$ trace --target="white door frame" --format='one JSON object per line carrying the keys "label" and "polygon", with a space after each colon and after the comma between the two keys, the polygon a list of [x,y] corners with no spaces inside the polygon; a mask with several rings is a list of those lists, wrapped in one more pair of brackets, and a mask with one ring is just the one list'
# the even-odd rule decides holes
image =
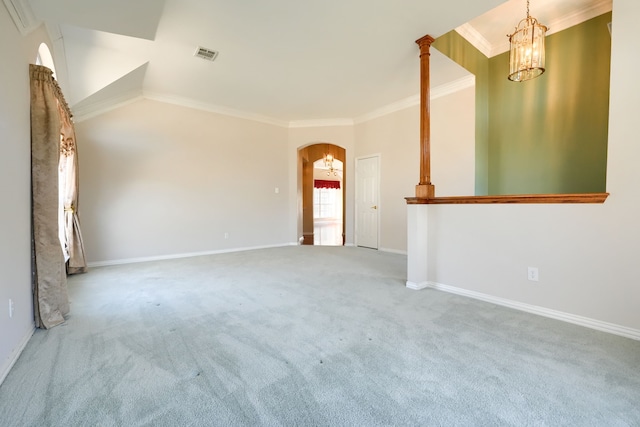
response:
{"label": "white door frame", "polygon": [[377,192],[376,196],[377,200],[377,226],[376,224],[377,239],[376,250],[379,250],[380,244],[380,214],[381,210],[380,189],[381,153],[375,153],[370,155],[360,156],[355,158],[355,183],[354,212],[355,216],[354,227],[354,244],[357,248],[358,244],[358,198],[359,194],[358,163],[361,160],[377,157],[378,168],[377,166]]}

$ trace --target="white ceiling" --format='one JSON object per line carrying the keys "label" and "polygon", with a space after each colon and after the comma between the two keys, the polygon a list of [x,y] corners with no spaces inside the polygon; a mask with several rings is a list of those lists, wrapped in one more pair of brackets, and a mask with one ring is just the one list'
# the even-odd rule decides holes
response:
{"label": "white ceiling", "polygon": [[[444,2],[421,0],[235,0],[4,0],[31,10],[36,21],[45,21],[53,39],[58,75],[72,110],[86,112],[99,110],[141,96],[232,114],[249,116],[283,124],[305,120],[352,120],[384,107],[416,96],[419,90],[419,58],[415,40],[427,34],[437,37],[455,28],[489,56],[498,52],[506,36],[526,13],[526,0],[451,0]],[[532,0],[531,14],[547,25],[579,19],[611,7],[611,0]],[[463,78],[468,73],[432,49],[432,87]],[[192,56],[198,45],[220,52],[217,60],[210,62]],[[497,7],[493,13],[482,14]]]}

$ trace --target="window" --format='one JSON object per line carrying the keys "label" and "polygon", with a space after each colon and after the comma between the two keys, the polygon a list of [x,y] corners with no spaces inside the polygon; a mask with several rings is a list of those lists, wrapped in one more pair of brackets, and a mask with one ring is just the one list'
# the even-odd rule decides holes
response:
{"label": "window", "polygon": [[340,189],[314,188],[314,219],[337,219],[341,217],[342,209],[342,193]]}

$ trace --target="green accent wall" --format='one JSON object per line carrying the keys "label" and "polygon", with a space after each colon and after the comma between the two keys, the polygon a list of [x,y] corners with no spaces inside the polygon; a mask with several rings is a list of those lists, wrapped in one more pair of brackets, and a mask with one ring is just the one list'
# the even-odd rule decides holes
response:
{"label": "green accent wall", "polygon": [[609,79],[611,40],[607,27],[612,18],[611,12],[546,37],[546,72],[538,78],[520,83],[507,81],[509,52],[488,59],[456,33],[451,32],[437,39],[433,46],[471,72],[476,75],[476,195],[491,194],[581,193],[606,191],[606,166],[609,106]]}

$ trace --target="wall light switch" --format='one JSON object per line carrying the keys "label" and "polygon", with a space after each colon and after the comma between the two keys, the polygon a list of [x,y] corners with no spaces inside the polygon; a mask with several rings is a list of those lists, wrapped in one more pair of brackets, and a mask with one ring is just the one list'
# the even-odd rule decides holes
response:
{"label": "wall light switch", "polygon": [[279,188],[277,187],[275,187],[275,191],[274,189],[275,194],[279,194]]}

